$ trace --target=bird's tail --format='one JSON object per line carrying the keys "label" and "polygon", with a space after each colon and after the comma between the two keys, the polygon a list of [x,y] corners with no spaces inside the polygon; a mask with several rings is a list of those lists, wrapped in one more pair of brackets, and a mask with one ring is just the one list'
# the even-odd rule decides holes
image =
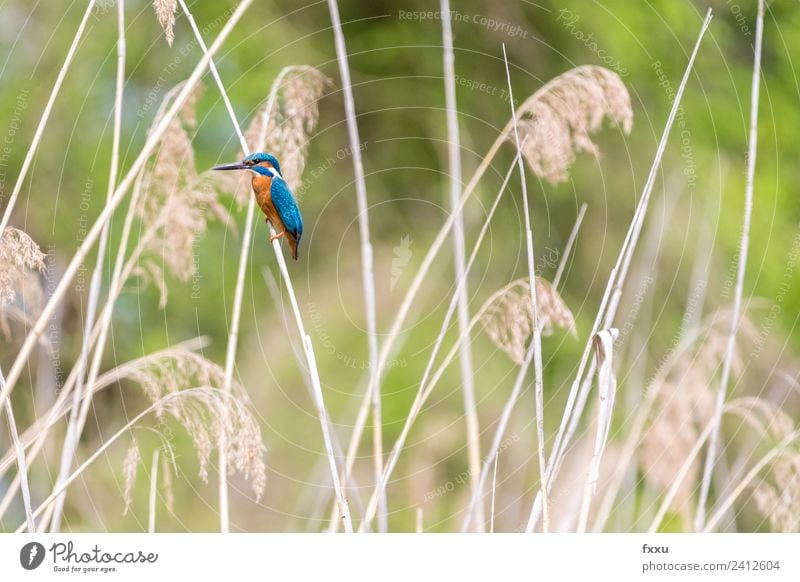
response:
{"label": "bird's tail", "polygon": [[291,252],[293,259],[298,260],[298,253],[300,241],[300,236],[296,236],[288,231],[286,236]]}

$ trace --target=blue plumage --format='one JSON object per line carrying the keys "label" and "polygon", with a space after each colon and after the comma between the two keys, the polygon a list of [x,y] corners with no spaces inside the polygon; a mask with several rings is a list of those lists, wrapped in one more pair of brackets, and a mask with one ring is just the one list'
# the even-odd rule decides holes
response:
{"label": "blue plumage", "polygon": [[273,204],[283,223],[287,231],[292,234],[298,239],[298,244],[303,231],[303,227],[302,218],[294,197],[285,181],[280,177],[277,176],[272,179],[270,193]]}
{"label": "blue plumage", "polygon": [[242,161],[242,163],[251,163],[256,165],[262,163],[267,162],[273,166],[277,170],[280,175],[281,169],[279,163],[277,159],[274,155],[262,152],[256,152],[245,157]]}

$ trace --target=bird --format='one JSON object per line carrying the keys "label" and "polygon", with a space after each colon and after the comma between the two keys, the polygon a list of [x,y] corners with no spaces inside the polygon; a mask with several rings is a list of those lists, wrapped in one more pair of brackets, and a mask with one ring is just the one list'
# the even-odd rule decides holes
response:
{"label": "bird", "polygon": [[270,242],[280,238],[285,238],[289,245],[293,259],[297,260],[299,246],[303,231],[302,217],[294,196],[282,175],[279,162],[274,155],[262,152],[257,152],[244,157],[241,161],[217,166],[211,169],[218,171],[246,170],[252,173],[252,186],[258,205],[266,217],[266,222],[270,223],[277,233],[270,236]]}

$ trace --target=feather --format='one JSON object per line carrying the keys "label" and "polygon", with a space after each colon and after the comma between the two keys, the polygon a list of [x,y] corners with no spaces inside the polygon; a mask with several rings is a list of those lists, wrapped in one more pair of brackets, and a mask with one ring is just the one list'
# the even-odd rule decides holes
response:
{"label": "feather", "polygon": [[273,204],[278,215],[283,223],[287,233],[292,251],[293,258],[297,259],[297,250],[303,230],[303,225],[300,212],[293,195],[285,181],[281,178],[276,176],[271,180],[270,194]]}

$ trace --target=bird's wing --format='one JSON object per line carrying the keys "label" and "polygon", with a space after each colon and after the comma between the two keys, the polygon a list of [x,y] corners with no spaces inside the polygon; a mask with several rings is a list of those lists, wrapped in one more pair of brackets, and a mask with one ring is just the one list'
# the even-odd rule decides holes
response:
{"label": "bird's wing", "polygon": [[285,227],[288,232],[299,238],[303,231],[303,225],[300,212],[292,193],[284,180],[278,177],[272,179],[270,191],[273,204]]}

